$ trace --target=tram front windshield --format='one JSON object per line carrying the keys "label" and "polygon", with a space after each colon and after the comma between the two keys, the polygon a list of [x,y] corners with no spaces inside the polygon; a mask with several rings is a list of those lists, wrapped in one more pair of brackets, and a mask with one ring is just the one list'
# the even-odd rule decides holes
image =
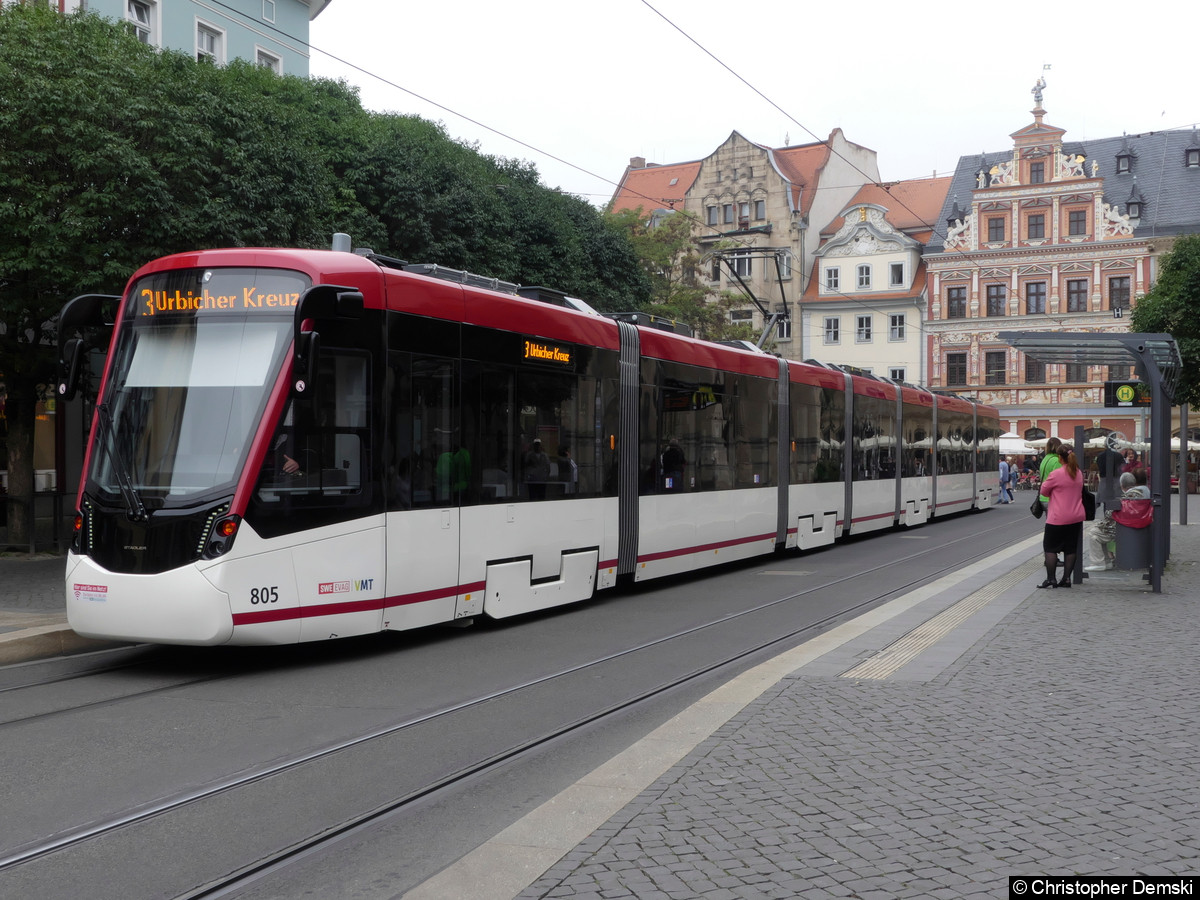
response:
{"label": "tram front windshield", "polygon": [[139,279],[128,298],[106,390],[97,409],[97,426],[88,482],[97,496],[143,510],[194,505],[232,492],[246,459],[252,439],[290,345],[296,299],[310,284],[300,273],[274,269],[224,268],[173,270]]}

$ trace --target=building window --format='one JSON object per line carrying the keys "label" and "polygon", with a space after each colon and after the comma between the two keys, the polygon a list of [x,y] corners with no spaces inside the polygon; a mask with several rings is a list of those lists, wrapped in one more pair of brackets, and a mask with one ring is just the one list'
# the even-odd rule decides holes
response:
{"label": "building window", "polygon": [[965,318],[967,315],[967,304],[966,287],[951,287],[947,289],[946,307],[947,311],[947,318]]}
{"label": "building window", "polygon": [[1142,205],[1141,201],[1130,199],[1127,204],[1127,214],[1130,219],[1138,219],[1141,215]]}
{"label": "building window", "polygon": [[1006,291],[1006,286],[997,284],[987,285],[986,291],[987,297],[987,316],[1003,316],[1007,314]]}
{"label": "building window", "polygon": [[967,384],[967,353],[948,353],[946,357],[945,378],[945,385],[962,386]]}
{"label": "building window", "polygon": [[869,289],[871,286],[871,266],[866,264],[857,266],[857,285],[858,289]]}
{"label": "building window", "polygon": [[1087,234],[1087,210],[1071,210],[1068,214],[1068,232],[1070,236],[1079,236]]}
{"label": "building window", "polygon": [[988,229],[988,242],[1001,242],[1005,240],[1005,219],[1002,217],[991,217],[987,219]]}
{"label": "building window", "polygon": [[749,211],[750,207],[748,202],[740,202],[738,205],[738,225],[739,229],[745,229],[749,227],[750,218],[749,217]]}
{"label": "building window", "polygon": [[1190,167],[1200,167],[1200,148],[1187,148],[1185,151],[1185,166]]}
{"label": "building window", "polygon": [[904,283],[904,263],[890,263],[890,286],[902,286]]}
{"label": "building window", "polygon": [[1132,367],[1129,365],[1110,365],[1108,368],[1108,375],[1107,377],[1109,381],[1127,381],[1131,380],[1132,374]]}
{"label": "building window", "polygon": [[1043,161],[1039,161],[1030,163],[1030,184],[1040,184],[1044,183],[1044,179],[1045,165]]}
{"label": "building window", "polygon": [[281,58],[261,48],[256,48],[256,62],[259,66],[269,69],[277,74],[282,74],[282,63]]}
{"label": "building window", "polygon": [[1043,239],[1045,236],[1045,218],[1044,214],[1032,214],[1028,217],[1027,234],[1029,239]]}
{"label": "building window", "polygon": [[198,21],[196,40],[196,57],[198,61],[207,61],[217,64],[224,63],[224,35],[219,29]]}
{"label": "building window", "polygon": [[1109,301],[1111,309],[1125,309],[1130,307],[1130,288],[1131,280],[1129,276],[1113,277],[1109,279]]}
{"label": "building window", "polygon": [[861,315],[856,317],[856,343],[868,343],[872,341],[872,325],[873,319],[871,315]]}
{"label": "building window", "polygon": [[711,274],[710,281],[715,282],[719,282],[721,277],[721,266],[719,258],[714,258],[712,262]]}
{"label": "building window", "polygon": [[752,271],[752,258],[748,251],[739,251],[733,255],[733,269],[735,274],[743,278],[751,277]]}
{"label": "building window", "polygon": [[776,337],[780,340],[790,340],[792,336],[792,326],[790,318],[783,318],[776,321]]}
{"label": "building window", "polygon": [[155,44],[155,19],[156,9],[155,5],[144,0],[127,0],[126,11],[126,20],[129,24],[134,34],[140,42],[150,45]]}
{"label": "building window", "polygon": [[837,267],[830,267],[825,269],[825,288],[829,291],[837,291],[840,286],[840,269]]}
{"label": "building window", "polygon": [[1045,314],[1046,310],[1046,282],[1034,282],[1026,284],[1026,314]]}
{"label": "building window", "polygon": [[889,368],[889,376],[893,381],[900,382],[906,382],[906,369],[902,367],[897,368]]}
{"label": "building window", "polygon": [[262,18],[269,23],[275,23],[275,0],[263,0],[262,9]]}
{"label": "building window", "polygon": [[760,221],[765,219],[765,200],[760,199],[754,201],[754,219]]}
{"label": "building window", "polygon": [[723,214],[723,224],[731,224],[733,221],[733,208],[732,204],[725,204],[722,206]]}
{"label": "building window", "polygon": [[840,317],[826,317],[824,321],[824,344],[840,344]]}
{"label": "building window", "polygon": [[1045,363],[1026,355],[1025,360],[1025,382],[1028,384],[1046,384],[1046,368]]}
{"label": "building window", "polygon": [[730,320],[733,325],[742,324],[751,325],[753,322],[753,312],[749,310],[732,310],[730,313]]}
{"label": "building window", "polygon": [[1088,303],[1088,281],[1084,279],[1067,280],[1067,312],[1086,312]]}
{"label": "building window", "polygon": [[1002,385],[1006,383],[1006,351],[987,351],[985,355],[986,385]]}
{"label": "building window", "polygon": [[707,206],[707,224],[710,226],[714,226],[718,224],[718,212],[716,206]]}
{"label": "building window", "polygon": [[1116,158],[1116,173],[1121,174],[1130,173],[1132,170],[1132,157],[1128,154],[1119,154]]}
{"label": "building window", "polygon": [[905,340],[906,324],[904,313],[889,315],[889,341],[896,342]]}
{"label": "building window", "polygon": [[1088,368],[1087,364],[1073,363],[1068,363],[1065,367],[1065,381],[1068,383],[1084,383],[1088,382]]}
{"label": "building window", "polygon": [[779,273],[781,278],[786,280],[792,278],[792,258],[790,252],[786,251],[782,251],[777,254],[777,258],[779,265]]}

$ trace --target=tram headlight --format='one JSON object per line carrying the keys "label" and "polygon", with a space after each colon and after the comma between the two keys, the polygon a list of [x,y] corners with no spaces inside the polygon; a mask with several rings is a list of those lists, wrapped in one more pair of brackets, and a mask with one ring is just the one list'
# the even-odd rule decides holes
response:
{"label": "tram headlight", "polygon": [[211,559],[224,554],[230,549],[240,524],[240,516],[233,515],[221,519],[214,524],[210,537],[202,554],[204,558]]}

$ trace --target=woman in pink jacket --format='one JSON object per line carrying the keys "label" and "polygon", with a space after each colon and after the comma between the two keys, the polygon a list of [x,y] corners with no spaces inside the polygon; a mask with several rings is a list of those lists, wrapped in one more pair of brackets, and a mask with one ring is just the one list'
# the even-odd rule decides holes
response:
{"label": "woman in pink jacket", "polygon": [[[1041,486],[1040,492],[1042,496],[1049,498],[1043,542],[1047,577],[1038,588],[1070,588],[1085,515],[1082,499],[1084,476],[1079,467],[1077,459],[1070,445],[1064,445],[1057,450],[1063,465],[1050,473]],[[1056,581],[1057,556],[1061,551],[1064,562],[1064,575],[1060,581]]]}

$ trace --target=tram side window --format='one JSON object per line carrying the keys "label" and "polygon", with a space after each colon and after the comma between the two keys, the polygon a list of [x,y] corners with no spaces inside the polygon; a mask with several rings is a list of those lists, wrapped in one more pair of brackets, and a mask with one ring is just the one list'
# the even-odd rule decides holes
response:
{"label": "tram side window", "polygon": [[276,504],[290,497],[336,498],[344,502],[363,493],[364,477],[370,470],[366,454],[369,447],[369,415],[370,391],[368,354],[355,351],[331,350],[322,352],[318,369],[319,394],[316,407],[307,402],[291,403],[272,441],[259,483],[257,498],[265,504]]}
{"label": "tram side window", "polygon": [[735,464],[734,473],[734,486],[738,488],[766,487],[776,484],[777,458],[776,438],[778,407],[778,388],[777,381],[745,375],[733,376],[733,396],[730,404],[733,414],[728,443]]}
{"label": "tram side window", "polygon": [[896,473],[896,406],[894,400],[856,395],[854,401],[852,461],[853,467],[853,480],[858,481],[894,478]]}
{"label": "tram side window", "polygon": [[730,394],[723,373],[716,370],[645,359],[643,366],[639,430],[641,437],[640,460],[642,494],[728,489],[735,486],[736,430]]}
{"label": "tram side window", "polygon": [[940,411],[939,416],[937,450],[937,470],[939,475],[969,474],[972,470],[972,449],[970,443],[972,436],[972,422],[970,416],[957,412]]}
{"label": "tram side window", "polygon": [[931,474],[932,450],[932,408],[910,403],[903,403],[903,427],[901,460],[903,477],[925,476]]}
{"label": "tram side window", "polygon": [[464,428],[470,430],[478,480],[478,502],[511,502],[515,500],[549,500],[603,495],[610,480],[605,473],[616,457],[608,443],[608,434],[615,434],[615,407],[606,401],[605,384],[594,352],[587,348],[576,348],[578,373],[550,371],[472,361],[464,362]]}
{"label": "tram side window", "polygon": [[404,352],[391,352],[389,356],[387,395],[389,404],[388,432],[384,447],[385,488],[388,510],[437,507],[459,502],[470,486],[471,454],[460,430],[455,408],[457,380],[457,361],[443,357]]}
{"label": "tram side window", "polygon": [[982,421],[977,431],[978,442],[977,449],[976,470],[979,472],[998,471],[1000,457],[999,448],[999,441],[1000,429],[994,420],[990,422]]}
{"label": "tram side window", "polygon": [[793,383],[791,387],[791,436],[794,449],[791,453],[790,483],[797,484],[834,482],[841,480],[843,452],[845,435],[845,396],[843,391]]}

